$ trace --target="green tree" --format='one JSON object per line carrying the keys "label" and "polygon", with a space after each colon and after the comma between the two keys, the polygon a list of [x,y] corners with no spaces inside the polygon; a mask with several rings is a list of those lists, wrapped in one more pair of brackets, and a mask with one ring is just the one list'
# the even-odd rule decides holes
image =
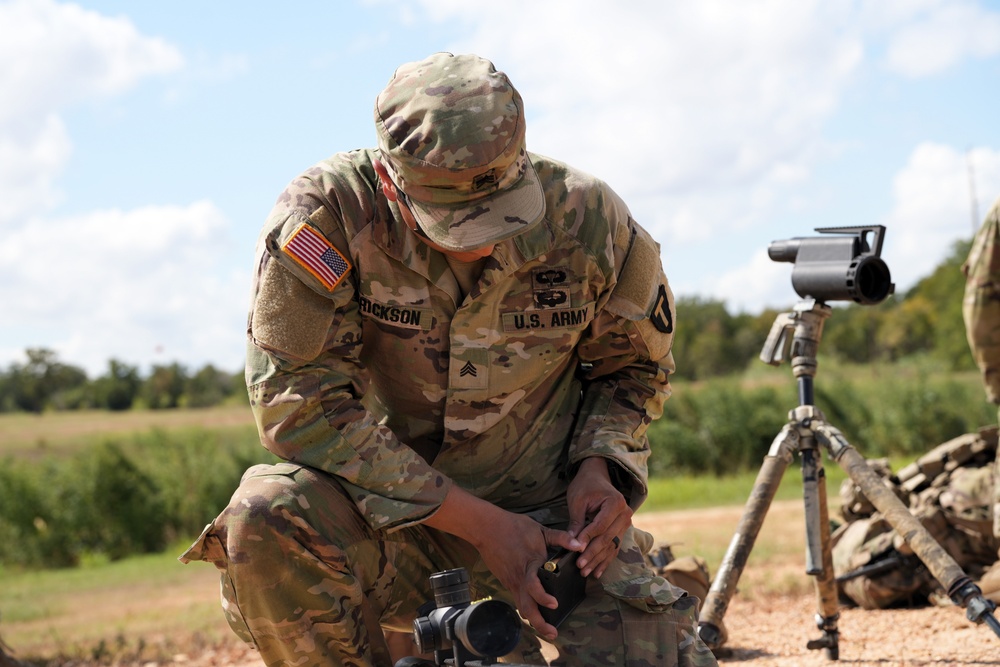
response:
{"label": "green tree", "polygon": [[107,374],[97,379],[94,383],[94,392],[97,404],[108,409],[118,411],[131,409],[141,387],[141,381],[137,368],[117,360],[110,360]]}
{"label": "green tree", "polygon": [[10,372],[0,372],[0,413],[13,411],[16,408],[13,397],[13,382]]}
{"label": "green tree", "polygon": [[13,404],[19,409],[30,412],[40,413],[51,404],[55,396],[84,386],[87,382],[87,376],[81,369],[59,362],[54,351],[43,348],[30,348],[26,350],[27,364],[13,364],[7,377],[6,390]]}
{"label": "green tree", "polygon": [[167,366],[154,365],[148,378],[143,382],[141,394],[147,406],[152,409],[171,409],[179,407],[188,379],[187,373],[184,367],[175,362]]}
{"label": "green tree", "polygon": [[879,321],[879,327],[875,334],[877,349],[884,351],[890,360],[897,360],[910,355],[933,349],[935,312],[936,305],[925,295],[917,293],[905,299],[887,313],[876,313],[876,317]]}
{"label": "green tree", "polygon": [[961,241],[955,243],[949,256],[927,277],[918,282],[907,295],[907,300],[914,298],[923,298],[933,305],[933,328],[931,348],[935,357],[945,362],[953,369],[973,369],[973,362],[966,339],[962,308],[965,284],[965,277],[961,269],[970,249],[971,241]]}
{"label": "green tree", "polygon": [[764,339],[757,340],[757,318],[747,315],[731,316],[722,301],[682,297],[676,303],[678,324],[674,340],[674,351],[677,364],[677,376],[687,379],[700,379],[728,374],[743,370],[747,364],[757,353]]}
{"label": "green tree", "polygon": [[96,551],[106,553],[113,561],[135,553],[146,553],[161,550],[165,545],[165,527],[167,523],[162,492],[152,478],[147,474],[114,443],[106,443],[87,461],[89,482],[92,486],[90,506],[81,512],[80,523],[89,527],[88,543]]}
{"label": "green tree", "polygon": [[884,351],[880,346],[880,328],[883,322],[883,309],[889,309],[893,304],[888,301],[879,306],[862,306],[855,304],[845,307],[835,307],[830,317],[825,322],[820,352],[830,354],[846,361],[857,363],[868,363],[880,359]]}
{"label": "green tree", "polygon": [[208,364],[201,369],[188,380],[185,393],[188,407],[208,407],[219,404],[233,393],[233,381],[231,375]]}

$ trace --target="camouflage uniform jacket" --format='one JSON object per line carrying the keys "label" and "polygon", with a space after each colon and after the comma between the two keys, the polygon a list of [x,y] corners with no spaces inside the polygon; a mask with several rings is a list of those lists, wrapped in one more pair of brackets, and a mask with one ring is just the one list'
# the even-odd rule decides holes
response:
{"label": "camouflage uniform jacket", "polygon": [[1000,403],[1000,198],[992,207],[975,237],[968,257],[962,268],[967,280],[963,304],[963,313],[968,341],[977,364],[981,371],[988,400],[994,403]]}
{"label": "camouflage uniform jacket", "polygon": [[253,301],[248,326],[247,382],[252,407],[264,445],[278,456],[335,474],[373,528],[390,529],[421,521],[436,511],[452,482],[504,508],[552,522],[546,508],[562,501],[573,466],[591,455],[611,459],[616,482],[634,508],[646,497],[647,425],[661,414],[672,369],[673,300],[659,260],[659,247],[631,217],[622,200],[603,182],[547,158],[530,156],[546,191],[546,219],[522,234],[497,245],[485,264],[480,280],[464,299],[444,256],[425,245],[402,223],[397,205],[384,197],[372,164],[376,150],[339,153],[304,172],[279,197],[258,242]]}

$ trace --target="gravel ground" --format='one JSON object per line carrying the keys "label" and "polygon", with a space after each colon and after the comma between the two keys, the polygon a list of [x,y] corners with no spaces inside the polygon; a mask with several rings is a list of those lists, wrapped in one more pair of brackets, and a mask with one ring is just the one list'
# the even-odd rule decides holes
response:
{"label": "gravel ground", "polygon": [[[977,626],[966,620],[963,610],[956,607],[929,607],[916,609],[868,611],[857,609],[843,609],[840,621],[840,663],[854,667],[911,667],[928,665],[993,666],[1000,665],[1000,639],[984,625]],[[720,664],[735,667],[803,667],[832,664],[825,652],[806,650],[806,642],[820,635],[813,624],[816,603],[809,597],[768,596],[749,601],[736,596],[725,617],[730,639],[718,652]],[[254,652],[235,646],[228,646],[204,651],[197,655],[176,655],[172,662],[146,663],[145,667],[165,667],[169,665],[187,665],[191,667],[259,667],[263,664]]]}

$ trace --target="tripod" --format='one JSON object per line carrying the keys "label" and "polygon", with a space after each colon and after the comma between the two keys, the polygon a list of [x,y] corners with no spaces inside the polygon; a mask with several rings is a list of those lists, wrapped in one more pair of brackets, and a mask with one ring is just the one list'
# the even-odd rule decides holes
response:
{"label": "tripod", "polygon": [[710,648],[718,647],[722,640],[720,628],[722,620],[783,475],[797,453],[801,458],[806,531],[806,574],[815,577],[818,611],[815,619],[822,636],[806,643],[809,650],[826,649],[828,659],[839,660],[838,593],[833,570],[825,472],[823,468],[821,448],[828,452],[917,555],[955,603],[966,609],[967,618],[976,624],[985,623],[1000,637],[1000,623],[993,615],[995,604],[984,598],[980,589],[871,469],[864,459],[814,405],[814,380],[817,368],[816,357],[824,323],[833,310],[829,306],[814,299],[806,299],[797,303],[792,312],[780,314],[772,326],[760,356],[768,364],[779,365],[789,350],[793,373],[797,379],[799,406],[789,413],[789,420],[774,439],[761,467],[735,533],[708,594],[699,619],[699,635]]}

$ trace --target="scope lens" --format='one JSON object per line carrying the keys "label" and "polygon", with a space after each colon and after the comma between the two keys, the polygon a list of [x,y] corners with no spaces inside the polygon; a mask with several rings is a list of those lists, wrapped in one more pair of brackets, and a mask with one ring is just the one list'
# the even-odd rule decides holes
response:
{"label": "scope lens", "polygon": [[510,653],[517,645],[520,637],[521,621],[515,610],[508,604],[499,600],[483,600],[465,609],[455,623],[455,634],[465,646],[476,655],[482,657],[499,657]]}

